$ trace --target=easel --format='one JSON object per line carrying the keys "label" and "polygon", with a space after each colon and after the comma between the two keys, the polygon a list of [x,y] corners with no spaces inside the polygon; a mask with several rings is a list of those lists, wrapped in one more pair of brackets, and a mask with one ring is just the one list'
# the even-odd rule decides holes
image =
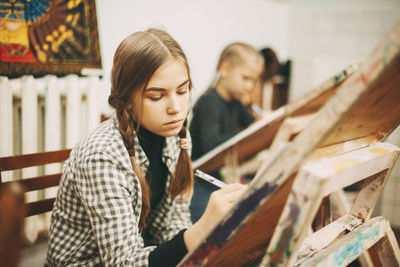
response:
{"label": "easel", "polygon": [[[308,228],[307,220],[313,220],[305,215],[315,214],[323,197],[345,186],[364,179],[364,184],[349,214],[316,232],[313,236],[317,236],[316,240],[321,242],[309,242],[314,249],[329,245],[301,264],[312,265],[319,260],[334,266],[343,266],[365,251],[374,243],[374,249],[383,261],[382,265],[388,262],[399,264],[399,249],[393,241],[393,234],[388,226],[388,222],[379,217],[369,220],[374,206],[399,151],[396,147],[381,142],[400,124],[400,29],[399,22],[357,71],[342,84],[301,133],[260,170],[240,200],[210,232],[196,250],[190,253],[181,261],[180,266],[250,266],[261,261],[264,266],[289,266],[296,263],[302,241]],[[355,254],[339,254],[340,263],[329,261],[335,253],[340,252],[345,245],[343,240],[356,241],[357,232],[364,238],[356,244],[362,249]],[[344,165],[333,173],[325,174],[322,160],[340,161],[354,164]],[[304,193],[307,199],[298,200],[292,192]],[[365,237],[361,233],[375,233],[376,228],[378,234]],[[353,156],[356,160],[346,160],[344,156]],[[347,231],[345,236],[334,241],[340,234]],[[312,187],[316,184],[321,184],[321,190]],[[372,190],[374,198],[367,197]],[[303,183],[296,182],[299,176]],[[322,242],[322,237],[329,241]],[[304,184],[309,178],[311,182]],[[291,223],[288,218],[294,218]]]}
{"label": "easel", "polygon": [[291,102],[267,115],[246,129],[215,148],[192,163],[193,168],[198,168],[205,172],[212,172],[217,170],[222,167],[227,165],[233,168],[233,173],[238,172],[234,169],[241,163],[253,157],[261,151],[269,148],[277,132],[280,128],[282,123],[287,117],[294,116],[301,116],[314,113],[319,110],[324,103],[334,94],[339,86],[350,76],[354,73],[358,66],[353,64],[328,79],[319,86],[310,90],[307,94],[300,98]]}
{"label": "easel", "polygon": [[[301,266],[313,265],[317,262],[323,266],[342,266],[350,263],[368,249],[379,242],[386,243],[390,250],[381,252],[378,259],[383,263],[389,259],[400,265],[400,252],[389,223],[386,219],[379,217],[369,221],[370,217],[397,157],[399,152],[399,148],[387,143],[377,142],[364,147],[310,161],[301,167],[294,181],[292,188],[277,226],[270,243],[263,261],[263,266],[291,266],[295,264]],[[355,200],[349,213],[316,232],[304,240],[323,198],[343,188],[363,179],[363,185]],[[335,254],[334,259],[330,258],[331,254]],[[349,232],[345,236],[341,237],[345,232]]]}
{"label": "easel", "polygon": [[[334,203],[338,214],[343,215],[347,214],[351,210],[351,205],[344,192],[343,188],[342,188],[326,196],[312,199],[308,198],[308,201],[313,201],[313,205],[317,205],[317,210],[313,213],[308,214],[314,220],[310,223],[302,222],[300,225],[306,230],[312,233],[312,229],[317,230],[332,222],[332,217],[331,202]],[[264,159],[264,166],[268,165],[275,155],[276,155],[298,134],[303,131],[310,121],[315,117],[315,113],[307,115],[286,118],[277,133],[271,145],[269,150]],[[372,267],[373,263],[369,254],[365,253],[360,256],[360,262],[363,267]],[[305,185],[308,182],[304,180],[304,177],[298,177],[295,184]],[[358,143],[353,141],[352,144],[347,142],[347,147],[351,146],[355,149],[359,147]],[[293,186],[292,193],[299,197],[299,192],[295,192],[295,186]],[[372,211],[376,203],[373,203],[373,206],[367,207]],[[320,188],[320,184],[315,184],[312,187]],[[290,210],[287,203],[285,208]],[[327,179],[327,177],[323,178],[316,176],[321,179]],[[273,235],[278,235],[277,230]],[[379,194],[383,189],[379,188]],[[323,183],[326,181],[319,181],[319,183]],[[269,253],[274,253],[276,252],[269,251]],[[284,220],[283,216],[280,220]],[[303,234],[307,235],[305,231]]]}

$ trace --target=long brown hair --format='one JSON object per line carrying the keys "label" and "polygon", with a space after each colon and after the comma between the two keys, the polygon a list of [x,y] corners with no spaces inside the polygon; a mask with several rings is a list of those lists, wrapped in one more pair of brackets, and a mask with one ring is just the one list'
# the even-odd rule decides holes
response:
{"label": "long brown hair", "polygon": [[[189,68],[186,56],[178,43],[166,32],[158,29],[149,29],[149,30],[134,33],[125,38],[118,47],[115,53],[114,58],[111,76],[111,94],[109,97],[109,104],[116,109],[116,113],[119,124],[119,130],[129,154],[132,167],[138,178],[142,189],[142,208],[139,223],[140,228],[146,227],[145,220],[150,211],[150,192],[148,184],[135,158],[135,152],[134,148],[135,142],[134,118],[132,113],[128,107],[128,102],[131,96],[138,96],[142,97],[143,91],[154,73],[168,58],[173,57],[181,59],[186,66],[188,73],[190,84],[190,91],[192,86]],[[173,199],[179,195],[183,196],[186,201],[190,200],[193,190],[193,175],[189,153],[186,149],[181,149],[173,178],[168,189],[170,195]],[[187,117],[179,134],[179,138],[186,138],[187,132]],[[137,130],[140,126],[140,118],[136,118],[138,123]]]}

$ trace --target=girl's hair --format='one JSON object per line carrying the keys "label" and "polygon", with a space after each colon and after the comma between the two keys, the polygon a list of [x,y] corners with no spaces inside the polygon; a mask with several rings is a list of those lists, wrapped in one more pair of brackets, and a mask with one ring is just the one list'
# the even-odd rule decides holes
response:
{"label": "girl's hair", "polygon": [[261,53],[256,49],[252,46],[246,43],[240,42],[234,42],[225,47],[220,56],[217,66],[217,71],[215,76],[209,88],[214,88],[218,82],[220,77],[219,72],[222,63],[227,62],[232,66],[236,66],[240,65],[244,63],[251,57],[258,61],[262,64],[264,63],[264,59]]}
{"label": "girl's hair", "polygon": [[264,60],[262,54],[252,46],[248,44],[240,42],[236,42],[229,44],[221,53],[217,66],[217,70],[219,70],[221,65],[223,62],[227,62],[231,65],[234,66],[242,64],[248,60],[249,56],[253,57],[261,63],[263,63]]}
{"label": "girl's hair", "polygon": [[263,55],[264,59],[264,64],[263,81],[266,81],[270,79],[277,74],[278,74],[280,65],[278,58],[275,52],[272,48],[266,47],[261,50],[261,54]]}
{"label": "girl's hair", "polygon": [[[135,159],[135,152],[134,148],[135,142],[134,136],[140,126],[140,115],[136,119],[137,124],[136,131],[134,129],[134,116],[128,107],[133,103],[128,103],[132,96],[142,98],[143,92],[155,71],[168,59],[172,57],[182,60],[187,69],[189,80],[189,84],[190,91],[192,86],[188,63],[185,54],[177,42],[167,32],[157,29],[149,29],[145,31],[133,33],[122,41],[115,52],[111,76],[111,93],[109,97],[109,104],[116,109],[116,114],[119,124],[119,130],[129,154],[133,170],[139,179],[142,191],[142,208],[139,222],[139,226],[142,230],[146,225],[146,218],[150,211],[150,191],[147,181]],[[170,195],[173,199],[179,195],[184,196],[187,202],[190,198],[193,191],[193,175],[189,153],[186,149],[181,149],[178,161],[173,178],[168,189]],[[187,132],[187,117],[179,134],[179,138],[186,138]],[[141,111],[136,111],[135,114],[141,114]]]}

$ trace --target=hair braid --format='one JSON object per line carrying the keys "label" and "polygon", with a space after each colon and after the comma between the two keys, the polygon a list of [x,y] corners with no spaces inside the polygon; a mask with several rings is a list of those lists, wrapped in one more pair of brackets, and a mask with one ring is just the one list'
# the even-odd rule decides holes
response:
{"label": "hair braid", "polygon": [[150,211],[150,190],[144,175],[143,175],[140,167],[137,163],[135,157],[135,152],[134,147],[135,143],[133,127],[134,127],[132,117],[129,112],[126,108],[118,109],[117,107],[117,116],[119,123],[119,131],[122,137],[129,154],[131,163],[133,170],[136,174],[139,180],[142,191],[142,206],[140,218],[139,223],[139,227],[143,229],[146,227],[146,218]]}
{"label": "hair braid", "polygon": [[[189,153],[187,149],[181,149],[175,171],[174,178],[170,185],[169,192],[173,198],[180,194],[184,195],[186,199],[190,199],[192,195],[193,191],[193,172]],[[187,138],[187,119],[185,119],[183,126],[181,130],[178,134],[180,138]]]}

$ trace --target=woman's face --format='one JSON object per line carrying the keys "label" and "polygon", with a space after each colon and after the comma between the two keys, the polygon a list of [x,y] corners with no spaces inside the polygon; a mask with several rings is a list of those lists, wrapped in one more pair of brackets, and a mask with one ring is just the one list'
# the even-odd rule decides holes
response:
{"label": "woman's face", "polygon": [[138,114],[135,111],[141,111],[140,118],[141,125],[155,134],[166,137],[177,135],[181,129],[188,113],[190,98],[190,84],[188,71],[184,63],[181,59],[171,57],[158,68],[150,79],[142,95],[134,96],[131,101],[133,105],[134,110],[134,114]]}
{"label": "woman's face", "polygon": [[254,57],[248,57],[245,62],[237,65],[232,65],[228,63],[224,66],[225,70],[221,71],[224,87],[228,94],[231,99],[242,100],[247,94],[251,94],[254,90],[260,78],[263,68],[262,64]]}

